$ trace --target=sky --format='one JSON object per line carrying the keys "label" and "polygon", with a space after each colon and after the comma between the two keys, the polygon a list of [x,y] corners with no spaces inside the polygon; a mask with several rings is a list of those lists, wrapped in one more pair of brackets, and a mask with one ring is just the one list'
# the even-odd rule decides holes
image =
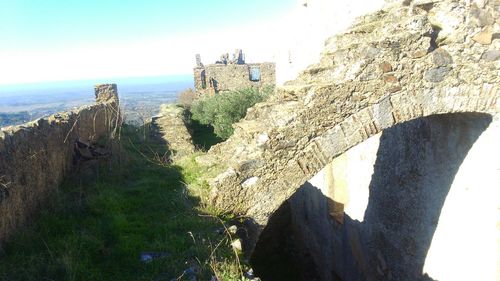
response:
{"label": "sky", "polygon": [[276,36],[283,27],[280,23],[296,6],[297,0],[219,0],[215,1],[199,0],[79,0],[0,0],[0,85],[25,83],[103,78],[154,76],[177,74],[190,74],[195,63],[195,53],[201,53],[203,63],[212,63],[224,52],[232,53],[236,48],[243,48],[248,61],[272,61],[272,53],[266,51],[270,45],[279,46],[279,40]]}

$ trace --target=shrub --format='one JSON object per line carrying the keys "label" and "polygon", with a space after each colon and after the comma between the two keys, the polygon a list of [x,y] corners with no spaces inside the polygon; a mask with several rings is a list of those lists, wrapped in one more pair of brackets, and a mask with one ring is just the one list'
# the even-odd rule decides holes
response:
{"label": "shrub", "polygon": [[189,109],[197,98],[197,94],[196,93],[192,88],[189,88],[184,90],[178,94],[178,102],[184,107]]}
{"label": "shrub", "polygon": [[253,88],[237,91],[225,92],[211,97],[209,96],[204,96],[194,102],[191,108],[192,118],[203,124],[213,126],[215,134],[224,139],[226,139],[231,136],[234,130],[232,124],[238,121],[245,116],[248,108],[266,99],[273,89],[269,88],[260,91]]}

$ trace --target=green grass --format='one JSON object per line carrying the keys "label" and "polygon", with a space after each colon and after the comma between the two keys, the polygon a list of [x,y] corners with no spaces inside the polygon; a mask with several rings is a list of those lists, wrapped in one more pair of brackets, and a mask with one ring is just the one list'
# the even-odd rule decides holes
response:
{"label": "green grass", "polygon": [[[235,255],[229,245],[230,239],[224,235],[217,234],[216,230],[222,227],[222,220],[203,213],[208,210],[201,205],[195,191],[188,189],[184,183],[200,186],[199,177],[204,171],[193,165],[191,160],[185,160],[187,167],[167,165],[156,160],[166,152],[162,144],[153,139],[141,140],[139,130],[125,126],[121,137],[122,147],[120,155],[120,163],[109,161],[67,180],[35,218],[31,224],[17,233],[2,249],[0,261],[0,280],[18,281],[31,280],[170,280],[181,277],[177,280],[189,280],[187,275],[182,276],[184,271],[193,265],[199,266],[198,280],[210,280],[212,275],[217,275],[223,280],[240,280],[240,266]],[[166,252],[169,256],[156,259],[148,263],[141,262],[139,256],[142,251]]]}

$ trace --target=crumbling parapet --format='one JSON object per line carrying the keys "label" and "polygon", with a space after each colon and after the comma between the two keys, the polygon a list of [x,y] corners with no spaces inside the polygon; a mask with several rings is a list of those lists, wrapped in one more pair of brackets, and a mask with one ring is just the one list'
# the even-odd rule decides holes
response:
{"label": "crumbling parapet", "polygon": [[78,149],[78,145],[90,146],[103,138],[111,139],[121,121],[118,96],[116,84],[104,84],[95,86],[96,104],[84,106],[74,110],[59,113],[21,125],[5,127],[0,129],[0,242],[8,238],[21,226],[27,223],[30,217],[37,211],[58,187],[64,178],[75,166],[75,160],[82,156],[82,149]]}
{"label": "crumbling parapet", "polygon": [[113,83],[114,84],[98,84],[94,86],[95,96],[97,104],[106,104],[106,115],[105,119],[108,123],[108,128],[115,128],[109,131],[109,137],[112,138],[115,134],[117,129],[122,122],[122,118],[120,110],[119,99],[117,85]]}
{"label": "crumbling parapet", "polygon": [[203,67],[203,65],[201,61],[201,56],[200,54],[196,54],[196,67]]}
{"label": "crumbling parapet", "polygon": [[231,60],[228,53],[223,54],[220,59],[213,64],[205,65],[201,64],[201,57],[196,54],[196,66],[193,71],[194,73],[194,81],[195,89],[198,94],[206,94],[213,95],[221,92],[241,90],[251,88],[263,89],[269,87],[274,87],[276,83],[275,63],[268,62],[260,63],[246,63],[244,54],[241,49],[236,49]]}
{"label": "crumbling parapet", "polygon": [[113,100],[118,101],[118,94],[117,85],[115,84],[98,84],[94,86],[96,102],[99,103],[105,102]]}

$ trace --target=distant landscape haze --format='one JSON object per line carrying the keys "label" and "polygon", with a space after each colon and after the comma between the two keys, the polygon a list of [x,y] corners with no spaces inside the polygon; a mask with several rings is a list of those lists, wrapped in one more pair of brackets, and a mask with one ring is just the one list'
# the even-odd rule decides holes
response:
{"label": "distant landscape haze", "polygon": [[120,99],[126,122],[141,125],[154,115],[158,114],[159,104],[176,102],[178,92],[184,89],[193,87],[193,79],[191,75],[171,75],[165,76],[130,78],[123,78],[100,80],[65,81],[57,82],[50,82],[16,85],[0,85],[0,127],[20,124],[59,112],[73,109],[83,105],[94,103],[94,85],[101,83],[117,83]]}

